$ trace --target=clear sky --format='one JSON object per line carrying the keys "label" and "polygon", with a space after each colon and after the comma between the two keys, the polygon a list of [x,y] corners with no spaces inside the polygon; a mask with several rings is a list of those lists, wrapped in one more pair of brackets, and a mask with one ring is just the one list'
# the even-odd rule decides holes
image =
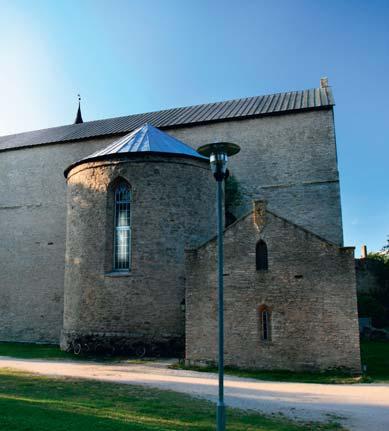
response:
{"label": "clear sky", "polygon": [[77,92],[81,92],[84,121],[241,97],[317,87],[321,76],[328,76],[336,101],[335,116],[342,198],[345,245],[356,245],[358,257],[361,244],[367,244],[370,251],[381,249],[389,232],[389,0],[307,1],[215,0],[161,0],[157,1],[87,0],[0,0],[0,135],[72,123],[75,117]]}

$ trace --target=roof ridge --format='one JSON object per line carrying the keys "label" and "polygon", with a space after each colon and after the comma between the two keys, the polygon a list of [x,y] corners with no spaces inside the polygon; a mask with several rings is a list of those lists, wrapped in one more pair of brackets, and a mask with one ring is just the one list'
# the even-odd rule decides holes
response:
{"label": "roof ridge", "polygon": [[77,124],[66,124],[45,128],[37,129],[5,135],[0,135],[0,139],[29,133],[37,132],[45,130],[50,130],[58,128],[74,126],[80,126],[93,124],[110,120],[117,120],[126,118],[131,117],[145,115],[149,115],[157,113],[164,113],[171,110],[182,109],[187,109],[210,105],[220,103],[234,102],[238,102],[243,100],[254,99],[262,97],[276,96],[282,94],[289,94],[307,91],[311,90],[320,89],[320,87],[314,87],[301,90],[297,90],[273,93],[264,94],[260,94],[255,96],[249,96],[237,98],[220,100],[212,102],[208,102],[190,105],[174,107],[151,111],[139,113],[129,114],[121,116],[117,116],[87,121]]}
{"label": "roof ridge", "polygon": [[309,93],[321,92],[322,88],[314,88],[298,91],[279,92],[266,95],[250,96],[214,102],[171,108],[148,112],[88,121],[80,124],[70,124],[0,136],[0,151],[23,147],[73,141],[103,136],[122,135],[130,132],[147,122],[158,128],[167,128],[244,118],[251,118],[260,116],[281,114],[288,112],[329,108],[333,106],[334,102],[331,88],[325,88],[321,96],[318,104],[314,103],[307,103]]}

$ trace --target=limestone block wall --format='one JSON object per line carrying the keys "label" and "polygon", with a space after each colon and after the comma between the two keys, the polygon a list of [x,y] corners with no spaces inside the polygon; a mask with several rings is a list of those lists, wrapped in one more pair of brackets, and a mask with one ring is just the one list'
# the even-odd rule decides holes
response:
{"label": "limestone block wall", "polygon": [[[62,173],[69,165],[94,152],[104,148],[114,140],[117,136],[0,151],[0,340],[6,340],[58,342],[62,325],[66,228],[66,184]],[[170,128],[167,132],[189,144],[194,148],[217,139],[227,140],[238,143],[242,148],[241,152],[230,161],[230,168],[242,187],[245,203],[238,211],[243,212],[253,198],[267,198],[269,208],[314,232],[338,244],[342,243],[342,226],[333,116],[332,109],[269,116],[260,118],[226,121],[186,127]]]}
{"label": "limestone block wall", "polygon": [[[340,368],[355,372],[360,371],[359,341],[353,248],[339,248],[298,227],[262,208],[262,212],[252,213],[230,226],[225,232],[225,364],[251,368],[303,370],[323,370]],[[216,241],[212,240],[196,250],[187,252],[186,300],[187,304],[186,321],[186,358],[189,363],[217,361]],[[256,242],[261,238],[267,243],[269,270],[257,272],[255,262]],[[259,308],[264,305],[271,310],[270,327],[271,341],[261,341],[259,314]]]}
{"label": "limestone block wall", "polygon": [[[142,155],[124,159],[89,163],[78,166],[69,173],[68,184],[67,240],[65,278],[63,349],[74,339],[83,339],[93,343],[110,339],[114,344],[140,341],[155,345],[170,344],[170,352],[183,346],[184,328],[184,253],[185,247],[197,245],[213,235],[215,228],[215,184],[210,172],[208,161],[180,157]],[[114,215],[107,210],[107,202],[114,197],[109,191],[110,184],[118,178],[124,178],[131,185],[131,221],[132,225],[131,270],[128,274],[112,273],[112,247],[108,244],[112,241],[113,231],[105,227],[113,224],[110,218]]]}
{"label": "limestone block wall", "polygon": [[270,209],[315,233],[339,245],[343,245],[343,238],[339,181],[333,113],[332,109],[294,113],[234,121],[229,121],[193,127],[167,130],[171,134],[196,148],[200,145],[219,140],[223,140],[236,143],[242,147],[240,153],[230,159],[229,168],[240,184],[244,198],[244,204],[235,215],[238,217],[250,210],[253,198],[267,200]]}
{"label": "limestone block wall", "polygon": [[89,143],[62,144],[0,152],[0,340],[13,341],[34,341],[58,343],[62,324],[66,221],[66,184],[63,174],[64,169],[71,163],[108,144],[111,140],[102,139]]}

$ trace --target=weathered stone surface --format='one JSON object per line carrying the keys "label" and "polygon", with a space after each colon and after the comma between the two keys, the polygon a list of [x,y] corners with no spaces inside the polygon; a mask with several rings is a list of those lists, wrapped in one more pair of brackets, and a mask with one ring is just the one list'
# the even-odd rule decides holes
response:
{"label": "weathered stone surface", "polygon": [[[66,348],[72,339],[90,337],[94,334],[97,341],[101,338],[127,340],[129,344],[141,340],[150,344],[164,344],[172,342],[183,347],[184,327],[184,312],[181,305],[184,299],[184,248],[201,244],[214,233],[214,216],[215,186],[207,161],[179,157],[141,155],[136,157],[83,164],[73,169],[68,176],[68,201],[64,309],[64,329],[62,347]],[[131,221],[132,225],[131,270],[128,274],[112,274],[112,229],[106,229],[112,224],[113,214],[106,210],[114,197],[109,185],[119,178],[124,178],[131,186]]]}
{"label": "weathered stone surface", "polygon": [[245,203],[236,215],[238,217],[250,210],[252,199],[265,199],[270,209],[336,244],[343,245],[339,182],[337,163],[335,135],[332,109],[293,114],[273,116],[237,121],[231,121],[173,130],[168,130],[171,134],[196,148],[201,145],[218,140],[238,143],[241,147],[241,152],[230,159],[229,168],[242,187]]}
{"label": "weathered stone surface", "polygon": [[[360,371],[359,342],[353,248],[340,248],[264,209],[264,203],[257,203],[255,210],[226,229],[224,236],[225,246],[225,364],[251,368],[305,370],[324,370],[340,368],[354,372]],[[190,363],[217,361],[216,242],[214,238],[198,249],[187,252],[186,279],[186,358]],[[260,335],[259,308],[265,304],[271,311],[271,341],[262,341]],[[257,271],[255,263],[256,242],[261,238],[267,243],[269,267],[268,271]]]}
{"label": "weathered stone surface", "polygon": [[[0,152],[0,339],[5,340],[58,342],[63,320],[64,272],[66,229],[66,183],[63,177],[63,170],[76,161],[110,144],[117,137],[93,139]],[[281,215],[338,244],[342,243],[341,215],[333,117],[333,111],[328,109],[265,117],[171,129],[167,132],[195,147],[220,139],[238,143],[243,150],[230,161],[231,170],[242,188],[245,203],[236,215],[242,214],[251,204],[251,199],[266,199],[270,208]],[[105,280],[115,286],[125,281]],[[117,293],[117,287],[110,287],[113,295]]]}

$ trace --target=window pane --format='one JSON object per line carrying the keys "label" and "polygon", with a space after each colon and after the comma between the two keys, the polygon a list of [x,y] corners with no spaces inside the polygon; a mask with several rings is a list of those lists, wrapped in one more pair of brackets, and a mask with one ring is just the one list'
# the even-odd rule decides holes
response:
{"label": "window pane", "polygon": [[267,311],[263,311],[262,316],[262,321],[263,335],[263,339],[266,340],[268,339],[268,315]]}
{"label": "window pane", "polygon": [[131,242],[130,219],[130,201],[131,195],[129,185],[122,183],[115,189],[115,215],[114,248],[114,270],[128,270],[130,267],[130,246]]}
{"label": "window pane", "polygon": [[259,270],[268,270],[268,254],[267,247],[266,243],[262,240],[259,240],[256,246],[256,269]]}

